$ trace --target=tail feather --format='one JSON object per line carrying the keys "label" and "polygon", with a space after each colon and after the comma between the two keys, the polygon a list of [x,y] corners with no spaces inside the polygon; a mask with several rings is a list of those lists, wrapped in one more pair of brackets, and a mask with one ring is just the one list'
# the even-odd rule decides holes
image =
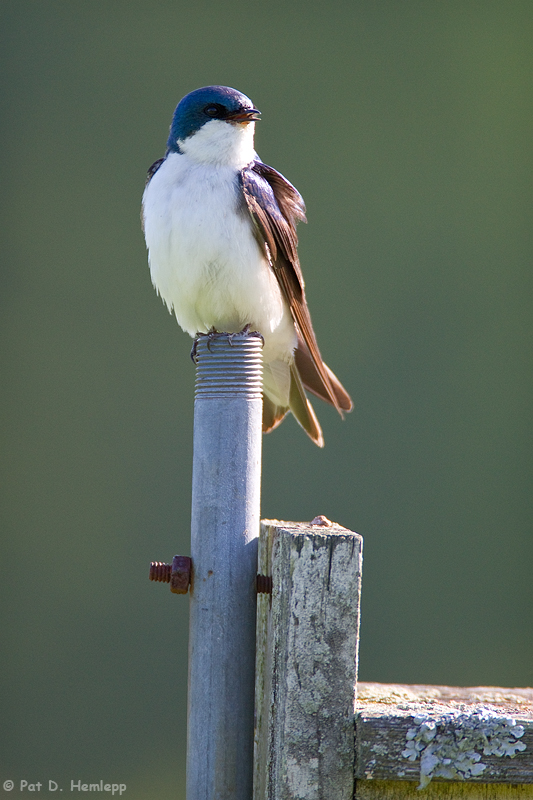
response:
{"label": "tail feather", "polygon": [[290,408],[277,405],[263,392],[263,410],[262,429],[264,433],[268,433],[275,429],[282,421],[288,412]]}
{"label": "tail feather", "polygon": [[320,447],[324,446],[323,434],[315,413],[306,395],[306,389],[337,408],[341,416],[352,409],[352,402],[347,392],[331,370],[322,362],[319,372],[309,349],[299,334],[297,347],[292,365],[280,360],[273,361],[265,365],[263,391],[263,432],[267,433],[275,429],[290,410],[298,422],[315,444]]}
{"label": "tail feather", "polygon": [[290,409],[298,422],[317,446],[324,447],[324,441],[322,431],[315,413],[306,395],[297,367],[294,363],[291,367],[291,383],[289,401]]}
{"label": "tail feather", "polygon": [[[295,353],[295,364],[300,375],[304,387],[321,399],[333,405],[331,398],[324,385],[322,377],[318,372],[316,366],[308,348],[301,336],[298,336],[298,344]],[[329,377],[330,388],[335,396],[339,407],[339,413],[343,416],[342,411],[349,412],[353,409],[353,403],[350,397],[334,373],[324,364],[328,379]]]}

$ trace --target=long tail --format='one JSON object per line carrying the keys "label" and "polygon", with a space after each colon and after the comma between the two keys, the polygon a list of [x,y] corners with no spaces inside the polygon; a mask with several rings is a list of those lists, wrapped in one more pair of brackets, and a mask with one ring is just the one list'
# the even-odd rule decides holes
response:
{"label": "long tail", "polygon": [[[330,395],[325,388],[323,379],[316,367],[315,363],[306,344],[301,336],[298,336],[298,344],[295,353],[295,364],[300,375],[304,387],[321,399],[332,405],[336,405],[332,402]],[[329,385],[337,401],[339,413],[343,416],[343,412],[350,412],[353,408],[353,403],[350,397],[338,379],[324,362],[322,363],[329,381]]]}

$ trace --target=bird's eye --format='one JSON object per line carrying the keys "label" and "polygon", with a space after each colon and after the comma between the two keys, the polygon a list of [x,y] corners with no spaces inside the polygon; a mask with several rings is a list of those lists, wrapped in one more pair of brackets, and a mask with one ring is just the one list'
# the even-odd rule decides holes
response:
{"label": "bird's eye", "polygon": [[214,118],[223,115],[225,110],[223,106],[219,104],[210,104],[204,108],[204,113],[209,116]]}

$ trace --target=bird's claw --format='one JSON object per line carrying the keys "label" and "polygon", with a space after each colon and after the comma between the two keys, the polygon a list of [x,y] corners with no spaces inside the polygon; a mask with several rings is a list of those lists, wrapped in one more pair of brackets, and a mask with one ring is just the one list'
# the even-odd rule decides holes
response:
{"label": "bird's claw", "polygon": [[194,364],[197,364],[197,352],[198,342],[201,337],[207,336],[207,347],[211,353],[210,343],[214,336],[219,334],[213,326],[207,333],[197,332],[193,342],[193,345],[190,354],[192,360]]}
{"label": "bird's claw", "polygon": [[190,352],[190,356],[192,361],[196,366],[197,362],[197,354],[198,336],[201,335],[197,333],[196,337],[194,339],[192,347]]}
{"label": "bird's claw", "polygon": [[235,332],[228,334],[228,339],[230,346],[233,346],[233,340],[235,336],[244,335],[248,335],[251,324],[249,323],[244,326],[244,327],[241,331]]}
{"label": "bird's claw", "polygon": [[259,338],[260,339],[262,344],[262,348],[264,348],[265,342],[264,336],[258,331],[250,331],[248,335],[254,336]]}
{"label": "bird's claw", "polygon": [[258,331],[250,331],[251,323],[247,323],[241,331],[232,333],[228,335],[228,339],[231,347],[233,344],[233,338],[236,336],[242,335],[259,337],[262,343],[262,347],[264,347],[264,338],[262,334]]}
{"label": "bird's claw", "polygon": [[210,344],[218,333],[214,327],[213,327],[206,333],[207,339],[207,349],[211,352],[212,352]]}

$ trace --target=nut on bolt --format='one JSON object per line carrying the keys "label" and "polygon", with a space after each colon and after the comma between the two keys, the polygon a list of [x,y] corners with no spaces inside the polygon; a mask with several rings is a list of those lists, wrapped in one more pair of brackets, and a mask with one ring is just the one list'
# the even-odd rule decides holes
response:
{"label": "nut on bolt", "polygon": [[187,594],[191,580],[192,566],[192,561],[190,557],[180,556],[174,556],[171,564],[167,564],[163,562],[151,562],[150,567],[149,579],[154,581],[170,583],[171,592],[179,594]]}
{"label": "nut on bolt", "polygon": [[272,594],[272,577],[261,574],[257,574],[256,579],[256,589],[258,594]]}

